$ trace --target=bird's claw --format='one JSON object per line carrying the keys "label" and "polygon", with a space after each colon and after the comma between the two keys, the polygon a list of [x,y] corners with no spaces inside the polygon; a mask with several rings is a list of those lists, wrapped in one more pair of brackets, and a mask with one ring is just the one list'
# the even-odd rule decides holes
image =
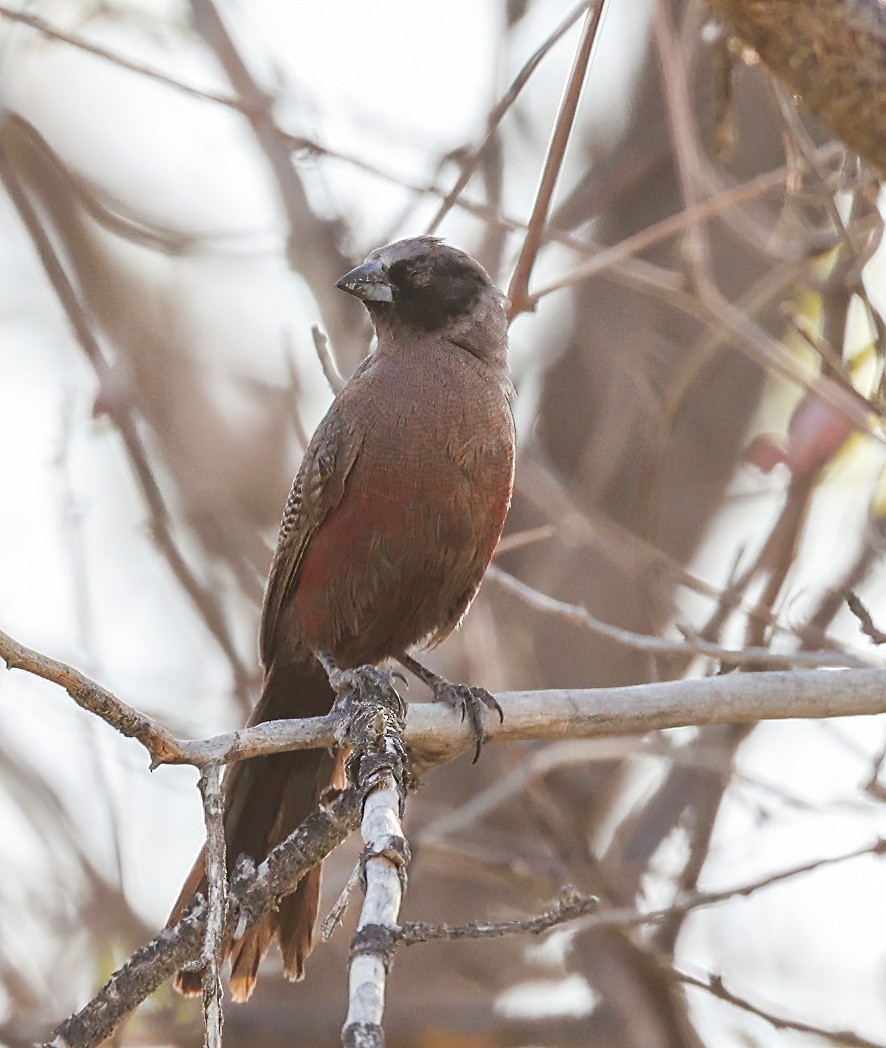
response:
{"label": "bird's claw", "polygon": [[405,703],[394,683],[395,678],[406,681],[398,671],[383,670],[373,665],[365,665],[350,669],[342,670],[336,669],[328,673],[330,683],[336,695],[336,699],[333,708],[334,712],[344,714],[350,711],[352,704],[359,705],[369,700],[380,701],[402,716],[405,716]]}
{"label": "bird's claw", "polygon": [[455,710],[460,710],[462,723],[467,719],[475,742],[475,750],[472,763],[476,763],[479,758],[486,736],[483,724],[483,707],[498,714],[501,724],[504,719],[503,709],[493,695],[484,688],[462,684],[457,684],[441,679],[439,684],[434,687],[434,701],[445,702]]}

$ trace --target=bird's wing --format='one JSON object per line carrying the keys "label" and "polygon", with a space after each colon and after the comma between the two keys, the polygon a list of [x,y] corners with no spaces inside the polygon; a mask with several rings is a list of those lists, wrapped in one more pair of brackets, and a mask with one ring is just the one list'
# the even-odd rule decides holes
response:
{"label": "bird's wing", "polygon": [[262,610],[259,640],[260,657],[266,667],[280,611],[297,585],[306,550],[328,513],[339,504],[344,494],[347,479],[359,456],[362,445],[362,435],[345,425],[346,412],[342,411],[340,397],[333,405],[310,441],[300,468],[294,480],[284,511],[276,550],[272,561]]}

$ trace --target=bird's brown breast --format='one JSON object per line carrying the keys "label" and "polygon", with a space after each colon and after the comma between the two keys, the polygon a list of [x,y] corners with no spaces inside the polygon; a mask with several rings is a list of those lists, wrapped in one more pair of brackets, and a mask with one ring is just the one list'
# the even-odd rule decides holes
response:
{"label": "bird's brown breast", "polygon": [[327,427],[336,444],[336,461],[349,463],[341,498],[317,525],[304,551],[294,592],[283,608],[275,632],[285,647],[329,650],[343,666],[374,662],[397,655],[421,641],[441,639],[454,628],[472,600],[501,533],[510,500],[513,474],[514,432],[505,383],[489,366],[443,340],[425,339],[419,344],[377,354],[344,390],[317,433]]}

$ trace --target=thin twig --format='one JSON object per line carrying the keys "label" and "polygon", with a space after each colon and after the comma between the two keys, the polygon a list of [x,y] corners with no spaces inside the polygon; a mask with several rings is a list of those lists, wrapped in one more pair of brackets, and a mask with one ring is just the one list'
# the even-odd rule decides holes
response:
{"label": "thin twig", "polygon": [[847,606],[852,613],[858,620],[862,633],[870,639],[874,644],[879,645],[886,643],[886,633],[878,628],[874,623],[870,612],[857,594],[848,590],[845,595]]}
{"label": "thin twig", "polygon": [[543,541],[556,535],[558,529],[552,524],[544,524],[536,527],[528,528],[518,532],[512,532],[501,538],[493,556],[497,559],[506,553],[521,549],[540,541]]}
{"label": "thin twig", "polygon": [[221,1048],[223,1023],[221,969],[220,961],[226,913],[227,891],[226,849],[223,818],[224,808],[221,784],[221,767],[216,761],[203,766],[199,782],[203,803],[206,837],[205,855],[208,892],[208,911],[202,952],[203,978],[204,1048]]}
{"label": "thin twig", "polygon": [[[768,192],[783,185],[787,172],[787,167],[783,165],[723,191],[702,201],[693,207],[686,208],[612,245],[596,250],[591,258],[568,273],[540,289],[532,295],[532,309],[543,297],[594,277],[615,262],[639,253],[671,237],[679,234],[696,222],[709,220],[718,217],[737,204],[758,198]],[[842,147],[836,143],[827,143],[821,147],[816,155],[821,162],[833,161],[844,153]]]}
{"label": "thin twig", "polygon": [[317,324],[312,324],[311,329],[312,339],[325,377],[332,391],[336,396],[344,388],[346,381],[338,369],[334,353],[331,348],[328,336]]}
{"label": "thin twig", "polygon": [[720,974],[710,973],[702,978],[677,969],[673,969],[673,974],[678,980],[686,985],[705,990],[717,999],[723,1001],[764,1020],[777,1030],[788,1030],[812,1035],[829,1041],[840,1048],[886,1048],[883,1041],[874,1042],[851,1030],[831,1030],[798,1020],[791,1020],[778,1015],[737,995],[727,988]]}
{"label": "thin twig", "polygon": [[[653,20],[653,31],[657,48],[675,161],[685,211],[697,205],[701,200],[697,177],[700,166],[698,152],[698,140],[690,102],[686,63],[682,60],[669,9],[664,0],[657,0]],[[689,224],[681,246],[689,281],[694,289],[700,291],[713,283],[710,249],[706,229],[699,219]]]}
{"label": "thin twig", "polygon": [[486,150],[503,118],[516,101],[528,81],[546,55],[574,24],[588,5],[586,0],[575,6],[555,29],[532,54],[522,67],[506,92],[489,114],[484,137],[461,161],[461,170],[455,184],[445,196],[425,231],[429,234],[434,233],[443,219],[457,202],[459,196],[470,180],[480,163]]}
{"label": "thin twig", "polygon": [[335,928],[341,923],[352,893],[360,881],[362,870],[362,861],[356,863],[336,901],[322,922],[320,928],[322,941],[329,941],[334,933]]}
{"label": "thin twig", "polygon": [[224,12],[215,0],[189,0],[194,26],[214,52],[242,103],[242,110],[250,123],[255,140],[265,158],[278,190],[287,223],[287,261],[304,279],[319,307],[326,328],[332,335],[334,344],[340,349],[347,345],[359,311],[343,309],[341,296],[334,283],[351,266],[338,246],[340,228],[337,220],[320,216],[312,208],[305,187],[293,162],[291,143],[276,124],[273,96],[258,81],[229,29]]}
{"label": "thin twig", "polygon": [[53,26],[38,16],[9,8],[6,4],[0,4],[0,16],[32,28],[48,38],[64,43],[130,71],[154,80],[192,97],[222,105],[250,116],[249,106],[237,98],[187,84],[154,68],[93,43],[86,39]]}
{"label": "thin twig", "polygon": [[561,889],[556,903],[542,914],[532,918],[492,923],[472,922],[465,925],[433,924],[421,922],[406,923],[400,926],[396,934],[396,943],[408,946],[431,941],[490,938],[525,933],[539,935],[559,925],[594,912],[600,906],[598,897],[581,894],[570,884]]}
{"label": "thin twig", "polygon": [[430,941],[497,937],[519,933],[540,934],[557,925],[580,917],[584,918],[577,930],[584,931],[607,927],[626,927],[657,923],[677,915],[721,904],[739,898],[748,898],[770,887],[824,868],[845,863],[866,856],[883,857],[886,853],[886,840],[879,839],[872,843],[843,854],[809,861],[736,886],[717,890],[688,892],[680,896],[669,906],[646,911],[631,907],[601,908],[599,899],[579,893],[570,885],[562,889],[558,903],[541,915],[530,919],[491,923],[472,922],[466,925],[431,924],[422,922],[404,923],[397,935],[397,942],[407,946]]}
{"label": "thin twig", "polygon": [[686,656],[691,653],[716,660],[726,666],[737,666],[751,663],[772,668],[793,666],[816,667],[854,667],[871,666],[870,662],[858,656],[838,651],[804,651],[777,653],[766,647],[747,647],[740,650],[728,649],[687,633],[682,641],[674,641],[638,633],[606,623],[592,615],[586,608],[555,599],[533,588],[494,565],[487,570],[487,578],[496,583],[534,609],[553,615],[627,647],[653,654]]}
{"label": "thin twig", "polygon": [[510,302],[509,318],[513,319],[518,314],[533,309],[533,304],[528,294],[528,284],[538,251],[541,246],[550,206],[565,154],[597,35],[607,0],[597,0],[593,8],[589,10],[548,149],[542,174],[524,241],[508,290]]}

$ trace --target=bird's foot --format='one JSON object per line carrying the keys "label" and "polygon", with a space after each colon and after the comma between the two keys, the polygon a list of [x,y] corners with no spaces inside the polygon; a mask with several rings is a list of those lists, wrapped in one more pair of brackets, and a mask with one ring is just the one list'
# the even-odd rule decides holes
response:
{"label": "bird's foot", "polygon": [[403,739],[407,707],[394,682],[398,680],[408,687],[406,679],[400,672],[380,669],[372,664],[342,670],[329,655],[317,655],[337,696],[331,711],[340,718],[335,733],[339,744],[351,750],[345,765],[348,782],[369,787],[383,775],[394,773],[403,806],[407,789],[413,784],[408,755]]}
{"label": "bird's foot", "polygon": [[404,718],[406,714],[406,704],[394,683],[396,679],[407,685],[406,679],[400,672],[380,669],[373,665],[365,665],[351,669],[342,670],[337,667],[326,670],[329,680],[336,696],[332,711],[341,714],[349,714],[371,701],[379,702],[400,718]]}
{"label": "bird's foot", "polygon": [[409,671],[413,673],[433,691],[435,702],[444,702],[460,713],[462,721],[467,720],[476,743],[473,764],[478,761],[486,735],[483,726],[483,708],[496,712],[502,724],[504,720],[503,710],[492,694],[482,687],[454,683],[427,668],[406,652],[397,658]]}
{"label": "bird's foot", "polygon": [[462,721],[467,720],[475,741],[475,751],[472,763],[476,763],[479,758],[486,735],[483,724],[483,710],[487,709],[498,714],[499,720],[503,724],[504,716],[501,706],[492,694],[482,687],[453,683],[437,675],[436,680],[427,681],[434,692],[434,702],[444,702],[460,713]]}

